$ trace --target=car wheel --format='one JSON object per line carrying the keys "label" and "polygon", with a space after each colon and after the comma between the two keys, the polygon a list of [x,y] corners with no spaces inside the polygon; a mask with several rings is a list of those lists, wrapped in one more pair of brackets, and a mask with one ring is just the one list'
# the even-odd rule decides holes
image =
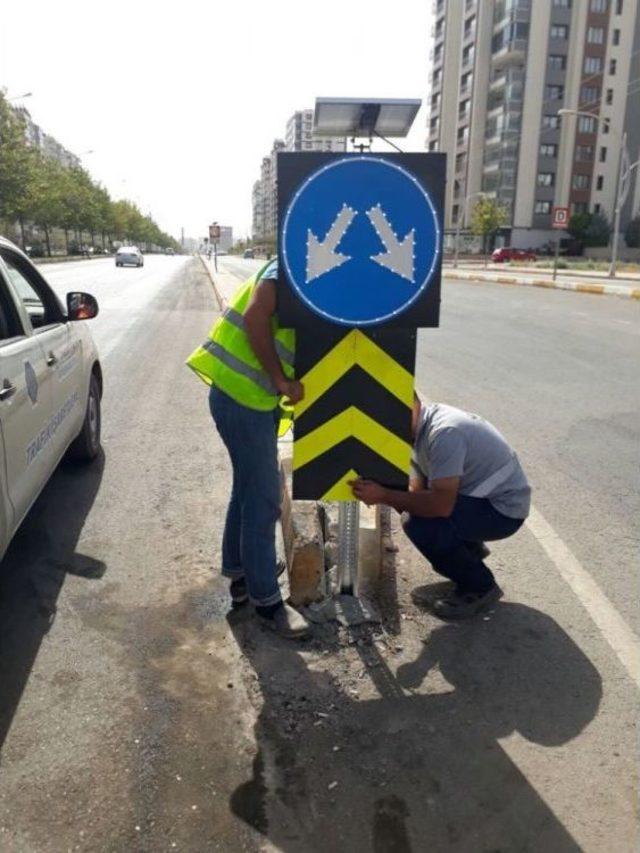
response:
{"label": "car wheel", "polygon": [[101,448],[101,422],[100,389],[97,378],[92,374],[90,382],[84,421],[80,433],[70,446],[68,453],[69,458],[78,463],[89,463],[99,455]]}

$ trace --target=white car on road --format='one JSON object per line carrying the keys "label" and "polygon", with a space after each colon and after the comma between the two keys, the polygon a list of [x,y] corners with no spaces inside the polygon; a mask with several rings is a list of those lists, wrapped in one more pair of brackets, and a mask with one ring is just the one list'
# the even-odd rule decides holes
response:
{"label": "white car on road", "polygon": [[118,249],[115,256],[115,263],[116,267],[126,265],[133,265],[139,267],[144,266],[144,259],[141,251],[136,246],[127,246]]}
{"label": "white car on road", "polygon": [[99,310],[96,300],[88,294],[80,292],[68,293],[65,307],[27,256],[11,243],[0,236],[0,450],[4,450],[0,458],[0,558],[4,553],[16,530],[64,455],[86,462],[95,459],[100,453],[102,374],[98,354],[87,324],[79,321],[94,318]]}

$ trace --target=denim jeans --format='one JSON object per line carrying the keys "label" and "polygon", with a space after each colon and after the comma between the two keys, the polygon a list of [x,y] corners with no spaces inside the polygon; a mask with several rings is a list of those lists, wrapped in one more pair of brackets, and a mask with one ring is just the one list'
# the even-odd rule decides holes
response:
{"label": "denim jeans", "polygon": [[488,499],[458,495],[452,514],[447,518],[427,518],[403,514],[402,522],[405,533],[416,547],[429,561],[436,572],[453,581],[461,592],[485,592],[495,583],[494,576],[473,547],[476,543],[507,538],[516,532],[523,524],[523,520],[507,517],[496,510]]}
{"label": "denim jeans", "polygon": [[222,547],[222,574],[233,580],[245,577],[250,599],[255,605],[268,606],[282,601],[276,572],[275,530],[280,513],[280,482],[277,455],[277,435],[279,411],[258,411],[241,405],[213,386],[209,396],[210,410],[217,429],[229,453],[233,471],[232,491],[227,511]]}

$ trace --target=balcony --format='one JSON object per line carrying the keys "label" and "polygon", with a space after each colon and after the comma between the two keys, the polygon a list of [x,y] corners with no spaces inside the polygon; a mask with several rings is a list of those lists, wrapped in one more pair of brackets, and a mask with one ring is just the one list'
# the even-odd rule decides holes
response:
{"label": "balcony", "polygon": [[505,43],[502,47],[492,54],[491,61],[494,69],[502,69],[509,65],[523,63],[526,57],[527,39],[514,39]]}

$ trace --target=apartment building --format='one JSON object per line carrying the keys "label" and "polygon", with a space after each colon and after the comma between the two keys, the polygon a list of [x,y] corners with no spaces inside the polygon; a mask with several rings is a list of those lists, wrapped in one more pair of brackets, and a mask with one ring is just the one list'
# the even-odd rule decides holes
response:
{"label": "apartment building", "polygon": [[15,107],[14,110],[23,120],[25,125],[25,135],[30,145],[39,148],[44,156],[55,160],[65,167],[70,168],[79,168],[81,164],[80,158],[75,155],[62,146],[56,139],[42,130],[33,120],[28,110],[23,107]]}
{"label": "apartment building", "polygon": [[316,136],[313,132],[314,110],[309,109],[295,112],[287,122],[285,139],[287,151],[307,151],[342,152],[346,151],[346,145],[347,141],[345,137],[332,137]]}
{"label": "apartment building", "polygon": [[[454,229],[459,217],[463,228],[469,225],[474,200],[482,193],[496,198],[508,211],[509,223],[501,237],[513,246],[536,248],[556,238],[550,224],[553,206],[569,206],[572,212],[602,212],[612,223],[623,134],[626,138],[631,164],[640,157],[640,0],[534,0],[434,0],[427,149],[447,152],[447,176],[445,228]],[[630,192],[623,209],[621,228],[640,208],[640,183],[637,169],[632,172]],[[574,110],[586,114],[558,116],[560,109]]]}
{"label": "apartment building", "polygon": [[275,140],[270,154],[262,159],[260,179],[254,183],[252,193],[252,231],[254,240],[274,240],[277,232],[277,153],[282,150],[291,151],[310,151],[337,152],[346,151],[347,142],[345,137],[323,137],[312,134],[314,110],[302,110],[294,113],[287,122],[285,140]]}

